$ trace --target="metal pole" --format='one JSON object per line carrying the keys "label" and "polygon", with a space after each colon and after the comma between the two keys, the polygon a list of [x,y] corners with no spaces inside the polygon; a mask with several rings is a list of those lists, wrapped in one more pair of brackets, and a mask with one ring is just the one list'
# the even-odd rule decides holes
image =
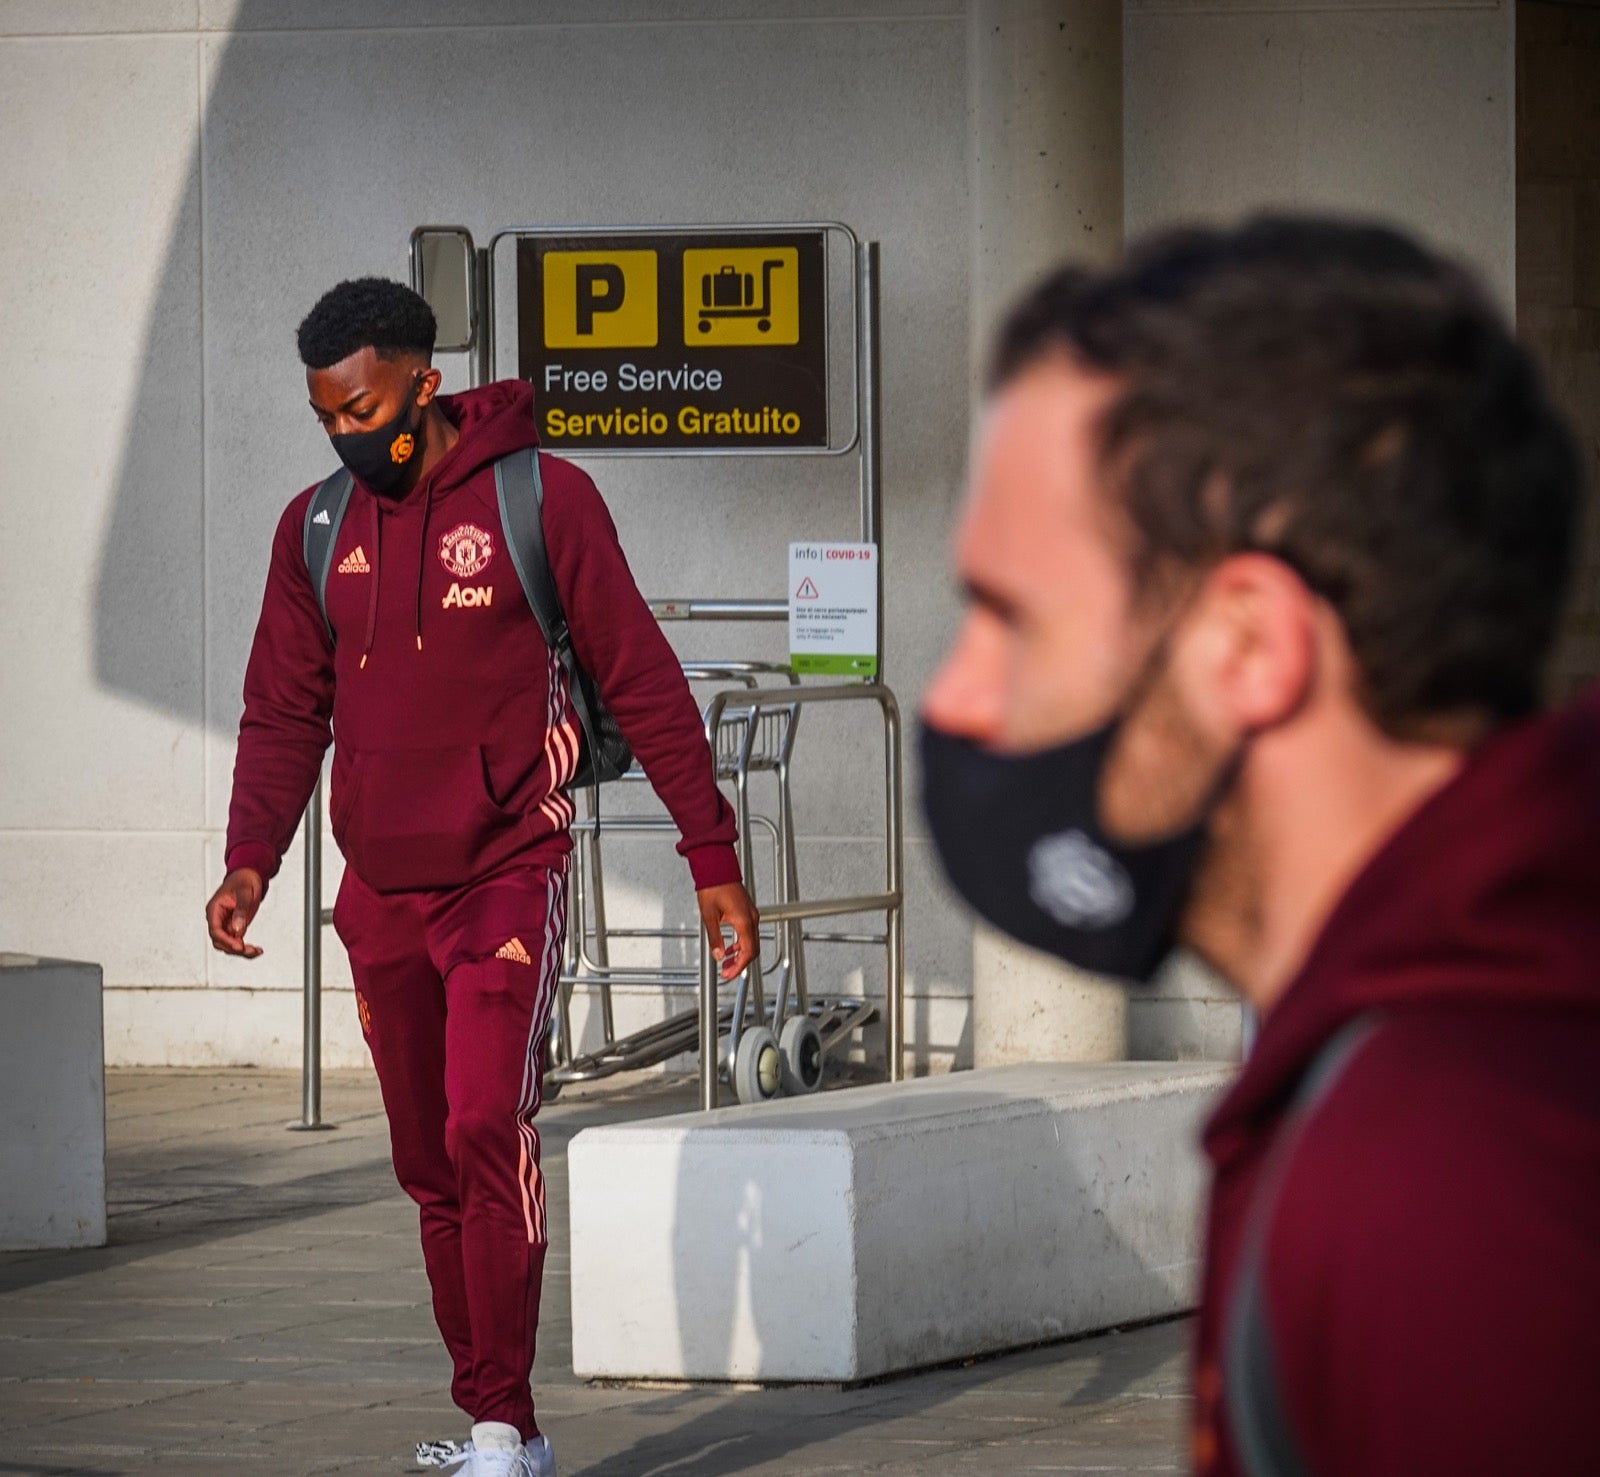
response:
{"label": "metal pole", "polygon": [[[885,606],[881,444],[879,434],[881,408],[880,263],[879,242],[867,241],[858,248],[858,372],[861,467],[862,539],[877,547],[877,684],[887,683],[884,632]],[[888,1077],[892,1083],[904,1080],[904,953],[902,900],[886,912],[886,1041]],[[903,896],[903,845],[902,790],[899,713],[891,694],[885,696],[885,766],[888,893]]]}
{"label": "metal pole", "polygon": [[709,1111],[718,1108],[719,1036],[718,972],[709,942],[702,932],[700,947],[700,1009],[699,1030],[701,1110]]}
{"label": "metal pole", "polygon": [[885,682],[884,623],[884,569],[881,488],[881,452],[878,429],[881,406],[879,332],[879,243],[870,240],[858,247],[858,354],[857,377],[859,401],[862,541],[877,546],[878,621],[877,640],[878,663],[877,682]]}
{"label": "metal pole", "polygon": [[898,899],[886,915],[887,1017],[886,1027],[889,1082],[900,1082],[904,1076],[903,828],[900,723],[898,708],[891,694],[885,694],[885,793],[887,844],[887,891]]}
{"label": "metal pole", "polygon": [[302,1119],[288,1126],[291,1130],[302,1131],[331,1129],[334,1125],[323,1123],[321,1115],[321,983],[322,877],[321,852],[322,781],[320,769],[303,822],[304,862],[303,1023]]}
{"label": "metal pole", "polygon": [[492,322],[493,304],[491,275],[492,265],[488,248],[479,248],[475,250],[474,294],[475,300],[474,307],[478,316],[476,341],[471,358],[472,373],[471,382],[474,387],[488,383],[493,377],[493,327]]}

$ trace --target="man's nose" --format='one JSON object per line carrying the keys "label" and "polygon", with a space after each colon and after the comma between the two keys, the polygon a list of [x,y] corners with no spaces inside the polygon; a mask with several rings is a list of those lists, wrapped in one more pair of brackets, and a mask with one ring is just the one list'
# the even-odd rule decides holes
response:
{"label": "man's nose", "polygon": [[945,732],[991,745],[1001,732],[1004,671],[1003,637],[993,616],[974,610],[965,617],[948,654],[930,680],[922,696],[921,711],[925,721]]}

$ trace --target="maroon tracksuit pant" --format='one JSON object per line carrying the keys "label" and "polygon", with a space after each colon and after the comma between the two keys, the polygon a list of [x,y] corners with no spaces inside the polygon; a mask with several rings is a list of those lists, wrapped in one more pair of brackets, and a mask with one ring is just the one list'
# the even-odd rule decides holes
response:
{"label": "maroon tracksuit pant", "polygon": [[531,866],[507,870],[465,889],[444,893],[377,894],[347,868],[335,910],[334,924],[350,955],[362,1028],[373,1058],[390,1126],[393,1160],[399,1183],[420,1207],[421,1242],[437,1323],[454,1363],[452,1398],[475,1421],[510,1422],[528,1438],[537,1433],[530,1385],[547,1237],[536,1113],[540,1107],[542,1047],[558,985],[565,931],[566,869]]}

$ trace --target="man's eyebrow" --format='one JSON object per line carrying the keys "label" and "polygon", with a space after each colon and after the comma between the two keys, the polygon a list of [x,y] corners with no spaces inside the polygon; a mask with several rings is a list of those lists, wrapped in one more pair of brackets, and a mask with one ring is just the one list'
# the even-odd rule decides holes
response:
{"label": "man's eyebrow", "polygon": [[961,581],[962,594],[967,602],[981,607],[1004,619],[1009,619],[1017,613],[1016,602],[997,589],[969,577]]}
{"label": "man's eyebrow", "polygon": [[363,388],[356,392],[340,405],[326,412],[312,400],[308,401],[312,409],[320,413],[337,414],[352,410],[363,397],[377,394],[371,389]]}

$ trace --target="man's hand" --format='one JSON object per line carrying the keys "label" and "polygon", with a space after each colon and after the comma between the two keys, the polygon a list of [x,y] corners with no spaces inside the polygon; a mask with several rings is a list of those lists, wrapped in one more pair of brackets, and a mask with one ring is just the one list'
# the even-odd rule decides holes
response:
{"label": "man's hand", "polygon": [[207,905],[206,914],[208,929],[213,947],[221,952],[247,958],[259,957],[263,951],[260,947],[245,943],[244,936],[261,902],[264,892],[264,883],[260,874],[253,869],[243,868],[229,873]]}
{"label": "man's hand", "polygon": [[[734,978],[759,957],[759,914],[743,884],[736,882],[697,891],[697,899],[713,957],[719,963],[721,977],[726,980]],[[723,945],[722,924],[730,925],[736,936],[731,949]]]}

